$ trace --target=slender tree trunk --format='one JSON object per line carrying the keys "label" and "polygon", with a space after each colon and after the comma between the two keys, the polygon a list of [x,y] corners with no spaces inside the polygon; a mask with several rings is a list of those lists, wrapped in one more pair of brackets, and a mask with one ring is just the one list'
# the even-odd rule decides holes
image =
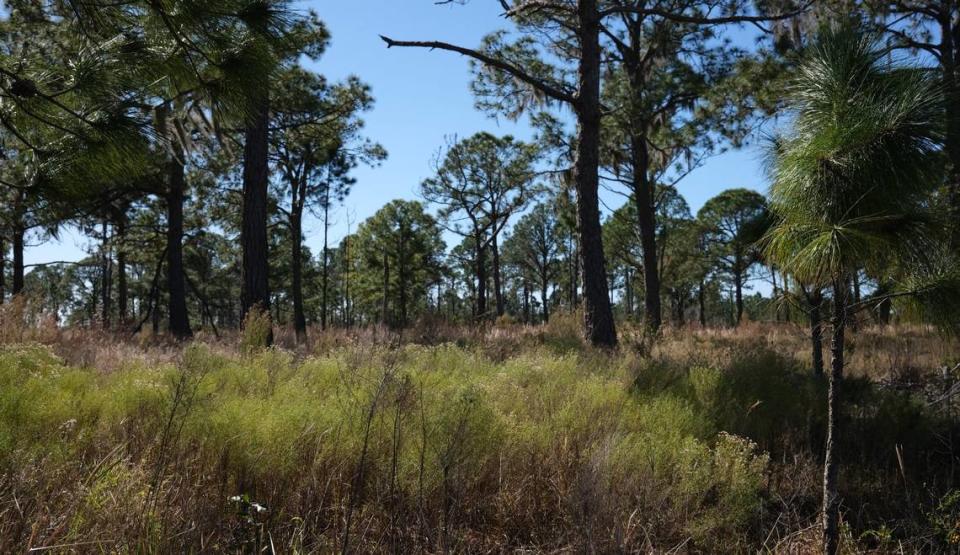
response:
{"label": "slender tree trunk", "polygon": [[329,226],[329,186],[328,184],[324,208],[324,226],[323,239],[322,262],[322,280],[321,303],[321,329],[325,331],[327,327],[328,309],[328,292],[329,270],[328,260],[329,256],[328,238]]}
{"label": "slender tree trunk", "polygon": [[383,278],[383,287],[382,296],[383,294],[381,313],[381,323],[384,325],[389,325],[389,289],[390,275],[389,258],[387,253],[384,253],[383,264],[384,271]]}
{"label": "slender tree trunk", "polygon": [[706,328],[707,323],[706,314],[705,289],[705,283],[701,278],[699,285],[698,291],[699,317],[699,321],[701,328]]}
{"label": "slender tree trunk", "polygon": [[840,442],[840,414],[842,402],[842,393],[844,362],[844,338],[848,285],[846,281],[838,279],[833,283],[834,297],[834,311],[831,322],[833,336],[831,347],[831,370],[829,378],[827,434],[824,464],[822,520],[822,544],[825,555],[835,555],[839,548],[839,517],[840,501],[837,485],[838,471],[839,467],[836,447]]}
{"label": "slender tree trunk", "polygon": [[659,256],[656,239],[656,216],[653,186],[648,177],[649,155],[646,138],[641,136],[631,138],[631,149],[633,172],[633,196],[637,213],[643,259],[644,281],[644,323],[649,332],[657,333],[662,323],[661,290],[658,260]]}
{"label": "slender tree trunk", "polygon": [[777,273],[775,267],[771,266],[770,268],[772,279],[772,294],[774,302],[775,319],[776,323],[781,321],[781,310],[779,300],[779,293],[777,283]]}
{"label": "slender tree trunk", "polygon": [[406,255],[407,239],[402,226],[399,233],[398,256],[398,300],[400,307],[400,324],[401,328],[405,328],[408,323],[408,272]]}
{"label": "slender tree trunk", "polygon": [[948,160],[947,194],[953,225],[951,240],[954,252],[960,253],[960,79],[957,74],[960,70],[960,19],[956,18],[957,7],[954,1],[952,9],[942,9],[940,17],[940,61],[943,68],[944,90],[947,96],[946,109],[946,126],[945,149]]}
{"label": "slender tree trunk", "polygon": [[625,266],[624,271],[624,284],[626,307],[628,317],[632,319],[635,312],[634,299],[634,295],[631,270],[629,266]]}
{"label": "slender tree trunk", "polygon": [[482,240],[478,235],[475,238],[476,247],[475,258],[475,271],[477,280],[476,301],[476,317],[481,320],[486,319],[487,315],[486,299],[487,295],[486,251],[486,247],[482,245]]}
{"label": "slender tree trunk", "polygon": [[112,291],[110,243],[108,223],[105,218],[101,224],[102,241],[101,252],[101,274],[102,278],[101,297],[101,325],[106,330],[110,329],[111,325],[111,303]]}
{"label": "slender tree trunk", "polygon": [[600,29],[600,18],[597,0],[578,0],[577,11],[581,55],[578,70],[578,95],[575,107],[579,129],[573,173],[577,194],[577,220],[580,243],[584,306],[584,329],[586,338],[595,346],[616,346],[617,334],[608,293],[606,266],[603,251],[599,206],[599,155],[601,120],[600,99],[601,64]]}
{"label": "slender tree trunk", "polygon": [[6,245],[2,237],[0,237],[0,305],[5,301],[6,285],[5,272],[6,274],[6,264],[5,266],[6,258]]}
{"label": "slender tree trunk", "polygon": [[821,314],[823,299],[821,292],[816,292],[809,297],[810,307],[809,317],[812,352],[812,360],[814,375],[822,378],[824,371],[823,348],[822,343],[822,319]]}
{"label": "slender tree trunk", "polygon": [[742,293],[743,279],[743,272],[739,253],[736,258],[734,273],[735,297],[736,310],[735,325],[738,327],[741,323],[744,310]]}
{"label": "slender tree trunk", "polygon": [[192,336],[186,301],[186,287],[183,262],[183,210],[185,191],[185,177],[182,152],[171,144],[171,148],[175,148],[168,162],[167,219],[168,330],[176,339],[184,339]]}
{"label": "slender tree trunk", "polygon": [[116,238],[117,280],[117,300],[118,304],[117,309],[118,326],[122,328],[128,323],[128,287],[126,271],[126,261],[127,257],[125,240],[126,238],[126,213],[119,215],[116,226]]}
{"label": "slender tree trunk", "polygon": [[544,323],[548,322],[550,313],[549,308],[548,292],[549,282],[548,278],[545,276],[541,276],[541,289],[542,311],[543,319]]}
{"label": "slender tree trunk", "polygon": [[[245,317],[248,311],[255,308],[262,311],[269,317],[270,301],[268,281],[268,253],[267,214],[269,170],[268,161],[269,119],[269,95],[265,92],[255,103],[254,112],[245,130],[243,177],[243,195],[241,233],[242,263],[241,318]],[[272,329],[268,334],[266,344],[273,344]]]}
{"label": "slender tree trunk", "polygon": [[530,308],[530,295],[529,282],[525,277],[522,282],[523,286],[523,318],[525,324],[529,324],[531,319]]}
{"label": "slender tree trunk", "polygon": [[503,316],[505,309],[505,305],[502,287],[500,261],[498,239],[496,233],[492,239],[491,245],[492,249],[493,279],[495,298],[497,317]]}
{"label": "slender tree trunk", "polygon": [[297,343],[302,345],[306,340],[306,324],[304,312],[302,275],[302,215],[299,206],[294,205],[290,218],[291,240],[291,263],[294,329]]}
{"label": "slender tree trunk", "polygon": [[13,272],[12,295],[15,296],[21,293],[23,289],[25,276],[24,260],[25,228],[18,223],[13,227],[13,239],[12,250]]}

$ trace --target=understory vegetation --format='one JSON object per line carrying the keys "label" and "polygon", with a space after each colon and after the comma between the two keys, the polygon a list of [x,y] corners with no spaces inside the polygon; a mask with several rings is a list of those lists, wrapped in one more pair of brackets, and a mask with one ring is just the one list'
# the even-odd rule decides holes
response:
{"label": "understory vegetation", "polygon": [[[788,325],[746,324],[739,329],[669,332],[643,357],[634,349],[599,351],[583,345],[575,315],[558,314],[546,328],[503,324],[478,331],[423,323],[402,338],[384,330],[316,333],[312,346],[264,349],[245,348],[243,338],[201,338],[185,347],[145,336],[128,342],[101,332],[20,327],[0,350],[0,551],[53,546],[77,552],[240,552],[419,551],[496,552],[526,549],[541,551],[808,552],[817,544],[826,379],[815,377],[804,357],[804,331]],[[953,490],[958,429],[951,396],[954,374],[940,370],[960,361],[960,348],[924,327],[865,328],[853,337],[842,452],[843,548],[846,552],[951,550],[960,536],[960,497]]]}

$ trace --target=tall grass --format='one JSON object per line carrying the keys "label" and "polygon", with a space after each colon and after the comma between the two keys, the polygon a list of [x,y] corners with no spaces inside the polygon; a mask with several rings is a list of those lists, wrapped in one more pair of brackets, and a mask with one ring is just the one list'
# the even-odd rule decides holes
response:
{"label": "tall grass", "polygon": [[[522,550],[739,552],[800,549],[816,515],[818,463],[822,443],[823,387],[798,358],[771,350],[771,339],[716,333],[669,335],[647,356],[586,350],[561,317],[548,329],[498,325],[481,338],[438,329],[451,343],[391,346],[382,341],[315,340],[314,355],[278,350],[235,349],[224,343],[146,349],[100,345],[104,353],[78,359],[64,356],[63,337],[52,345],[13,343],[0,347],[0,553],[63,544],[82,551],[230,551],[325,552],[428,551],[481,552]],[[851,434],[843,446],[848,469],[843,485],[849,549],[868,549],[898,541],[923,550],[950,549],[952,529],[954,475],[956,424],[950,412],[928,406],[915,395],[879,388],[865,378],[851,385]]]}

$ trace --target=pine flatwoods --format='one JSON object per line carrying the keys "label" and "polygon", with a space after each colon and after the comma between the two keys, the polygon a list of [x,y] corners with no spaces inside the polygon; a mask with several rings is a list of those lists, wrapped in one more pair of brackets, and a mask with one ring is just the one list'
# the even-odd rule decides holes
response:
{"label": "pine flatwoods", "polygon": [[[287,0],[4,2],[0,11],[0,552],[489,552],[810,553],[957,552],[960,541],[956,398],[960,391],[960,117],[960,3],[883,1],[507,0],[482,2],[293,4]],[[387,27],[328,52],[345,20],[368,30],[370,10],[393,14]],[[441,59],[467,67],[469,93],[423,76],[442,71]],[[763,162],[733,169],[748,182],[718,183],[751,144]],[[451,101],[465,99],[481,114],[510,124],[473,127],[476,113]],[[480,43],[435,40],[444,33]]]}

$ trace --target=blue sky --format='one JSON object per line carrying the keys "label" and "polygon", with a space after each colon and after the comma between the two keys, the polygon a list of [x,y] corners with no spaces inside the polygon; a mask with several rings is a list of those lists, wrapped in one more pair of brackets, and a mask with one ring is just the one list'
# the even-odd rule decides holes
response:
{"label": "blue sky", "polygon": [[[493,0],[473,0],[465,5],[437,6],[433,0],[314,0],[303,5],[319,13],[332,34],[332,44],[322,59],[308,66],[335,81],[355,74],[371,86],[377,104],[365,117],[367,136],[385,146],[390,157],[378,168],[359,168],[355,173],[357,183],[350,196],[334,216],[331,238],[334,243],[346,233],[349,219],[353,228],[392,198],[416,198],[419,183],[431,174],[431,163],[448,136],[464,137],[481,130],[527,138],[532,134],[526,123],[493,119],[475,110],[469,88],[470,77],[467,59],[453,53],[415,49],[386,49],[378,34],[398,39],[437,39],[473,47],[489,32],[505,26],[498,3]],[[709,198],[727,188],[742,187],[766,190],[758,149],[750,147],[713,157],[678,185],[694,212]],[[85,238],[73,230],[64,230],[59,240],[31,246],[26,253],[27,264],[83,258]],[[322,243],[317,222],[306,226],[306,244],[316,253]],[[610,203],[623,202],[616,196],[606,197]]]}

